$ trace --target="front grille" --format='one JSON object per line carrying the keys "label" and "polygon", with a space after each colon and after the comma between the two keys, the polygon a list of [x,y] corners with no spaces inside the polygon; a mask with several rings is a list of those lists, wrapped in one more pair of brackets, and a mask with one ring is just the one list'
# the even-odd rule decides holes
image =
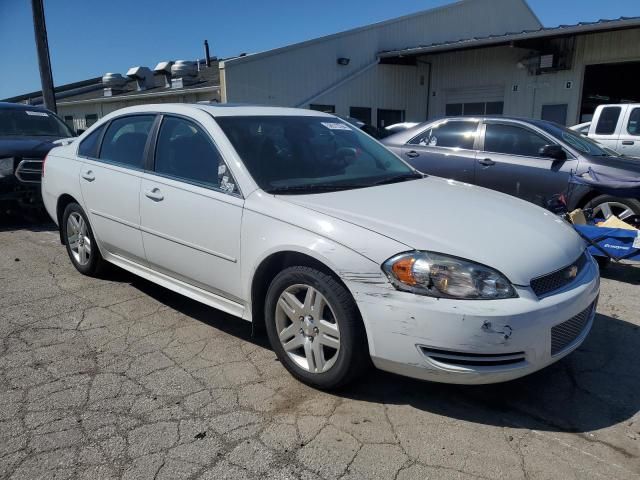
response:
{"label": "front grille", "polygon": [[586,251],[575,261],[575,262],[559,270],[549,274],[533,279],[530,284],[535,294],[539,297],[547,295],[564,287],[574,281],[576,277],[580,274],[585,267],[588,259]]}
{"label": "front grille", "polygon": [[588,308],[566,321],[553,327],[552,326],[551,339],[551,354],[554,355],[560,353],[573,343],[582,333],[588,325],[592,312],[595,307],[595,302],[588,307]]}
{"label": "front grille", "polygon": [[15,171],[15,175],[17,179],[24,183],[40,183],[41,181],[43,160],[41,159],[24,158],[18,165]]}
{"label": "front grille", "polygon": [[525,361],[525,352],[517,352],[501,354],[488,354],[465,352],[461,352],[436,349],[424,346],[419,346],[422,353],[429,358],[440,363],[456,366],[488,367],[493,366],[502,366],[518,364]]}

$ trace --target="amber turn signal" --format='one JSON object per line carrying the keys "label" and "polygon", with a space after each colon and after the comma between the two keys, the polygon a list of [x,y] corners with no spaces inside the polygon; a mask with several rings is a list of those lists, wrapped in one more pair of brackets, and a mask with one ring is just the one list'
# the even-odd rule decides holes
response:
{"label": "amber turn signal", "polygon": [[406,257],[397,261],[392,265],[392,269],[393,273],[399,281],[412,286],[417,284],[416,280],[413,273],[413,266],[416,260],[415,258],[411,257]]}

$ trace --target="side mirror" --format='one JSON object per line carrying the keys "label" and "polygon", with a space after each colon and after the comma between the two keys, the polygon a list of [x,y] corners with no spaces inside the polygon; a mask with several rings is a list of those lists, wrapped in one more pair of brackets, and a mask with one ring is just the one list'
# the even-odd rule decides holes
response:
{"label": "side mirror", "polygon": [[76,135],[79,136],[85,132],[87,130],[83,129],[77,129],[76,131]]}
{"label": "side mirror", "polygon": [[551,145],[545,145],[544,147],[540,148],[539,153],[541,157],[550,158],[554,160],[561,161],[568,159],[566,153],[561,146],[556,144]]}

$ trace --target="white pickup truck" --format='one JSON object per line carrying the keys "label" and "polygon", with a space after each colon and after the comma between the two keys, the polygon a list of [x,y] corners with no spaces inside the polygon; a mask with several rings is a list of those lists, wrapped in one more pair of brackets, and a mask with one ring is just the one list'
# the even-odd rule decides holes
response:
{"label": "white pickup truck", "polygon": [[605,146],[623,155],[630,156],[640,157],[640,104],[612,104],[598,106],[590,125],[587,135]]}

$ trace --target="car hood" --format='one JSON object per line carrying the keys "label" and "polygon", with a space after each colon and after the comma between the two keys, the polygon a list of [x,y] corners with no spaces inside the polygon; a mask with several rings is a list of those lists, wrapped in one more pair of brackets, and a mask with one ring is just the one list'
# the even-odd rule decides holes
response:
{"label": "car hood", "polygon": [[51,136],[33,136],[35,137],[25,136],[16,137],[10,136],[0,136],[0,157],[13,156],[22,156],[38,158],[43,158],[53,147],[57,146],[56,141],[63,137]]}
{"label": "car hood", "polygon": [[617,174],[633,177],[637,177],[640,176],[640,158],[628,156],[612,157],[606,157],[586,156],[588,163],[580,167],[590,167],[599,170],[603,170],[599,167],[606,167],[606,169],[614,169],[618,170]]}
{"label": "car hood", "polygon": [[531,279],[557,270],[576,260],[585,247],[584,242],[566,222],[546,210],[513,197],[471,185],[435,177],[425,179],[368,188],[312,195],[280,196],[280,199],[372,231],[406,245],[411,249],[439,252],[472,260],[499,270],[515,284],[528,285]]}

